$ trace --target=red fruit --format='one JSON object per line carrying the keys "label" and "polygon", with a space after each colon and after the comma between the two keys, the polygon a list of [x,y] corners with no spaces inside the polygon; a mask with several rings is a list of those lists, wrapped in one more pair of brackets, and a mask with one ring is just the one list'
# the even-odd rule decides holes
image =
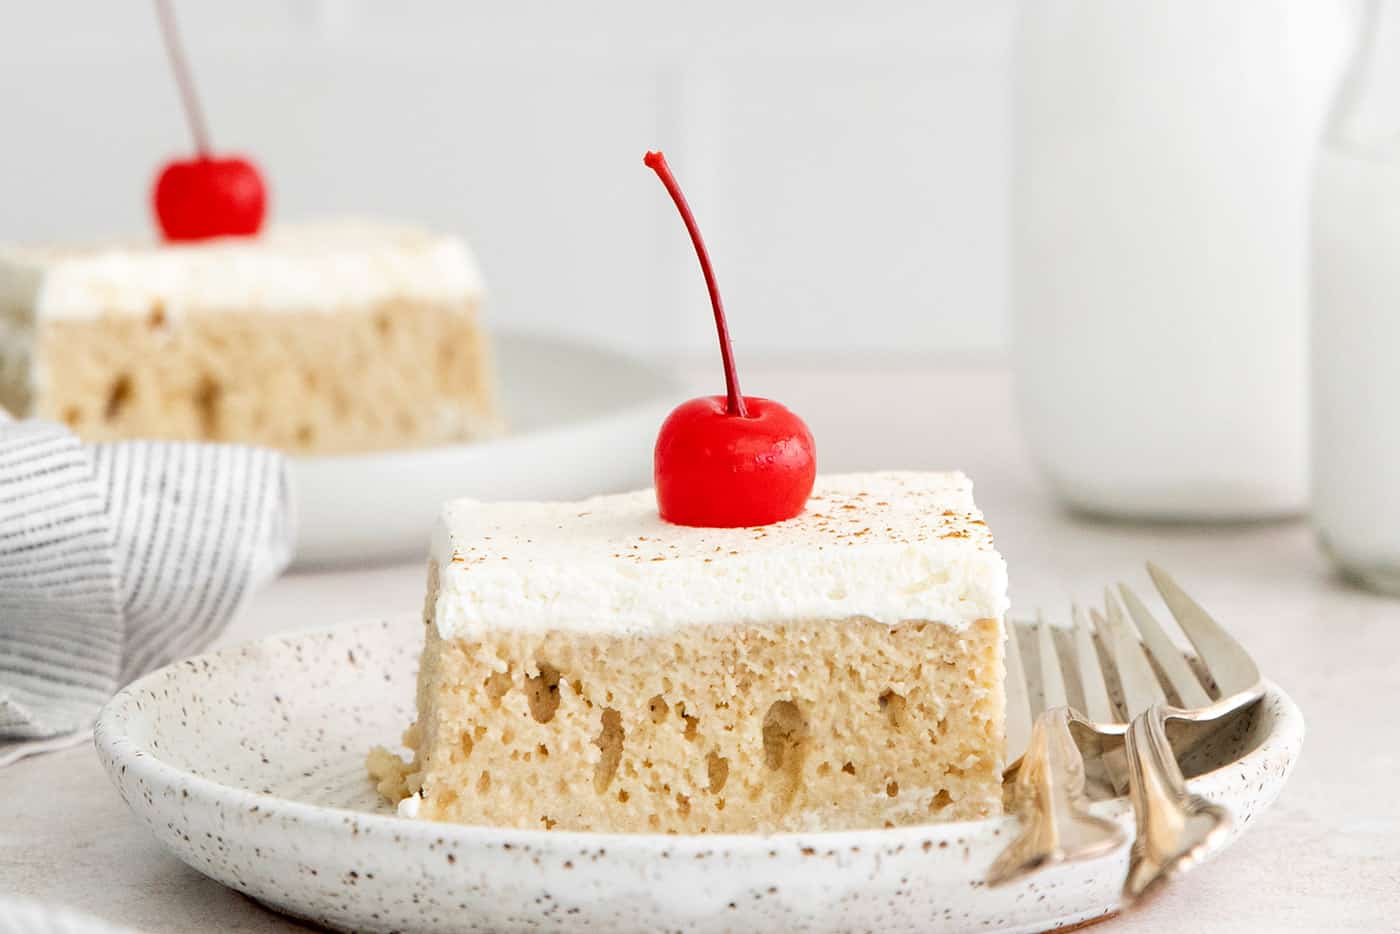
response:
{"label": "red fruit", "polygon": [[261,229],[266,207],[266,191],[260,173],[252,163],[240,157],[216,158],[210,155],[209,136],[192,77],[179,37],[171,0],[156,0],[158,18],[185,114],[190,127],[197,155],[193,159],[173,161],[164,166],[155,183],[153,200],[156,217],[166,239],[174,241],[196,240],[222,236],[254,235]]}
{"label": "red fruit", "polygon": [[659,513],[664,520],[680,525],[706,527],[752,527],[790,519],[803,511],[817,474],[813,436],[799,417],[780,404],[764,398],[741,395],[721,299],[710,260],[692,213],[665,160],[660,152],[647,152],[644,162],[658,174],[682,216],[697,254],[711,300],[726,380],[727,396],[700,397],[681,404],[667,417],[658,435],[654,455],[654,480]]}
{"label": "red fruit", "polygon": [[744,397],[748,416],[730,415],[723,395],[692,399],[678,406],[663,423],[657,439],[654,458],[656,493],[661,518],[681,526],[744,527],[763,525],[794,517],[802,511],[811,492],[816,472],[813,437],[801,419],[780,403],[754,396]]}
{"label": "red fruit", "polygon": [[153,197],[156,217],[167,240],[186,241],[223,236],[254,235],[260,230],[266,210],[266,191],[261,175],[252,163],[241,157],[219,158],[199,156],[189,160],[172,161],[163,168],[156,181]]}

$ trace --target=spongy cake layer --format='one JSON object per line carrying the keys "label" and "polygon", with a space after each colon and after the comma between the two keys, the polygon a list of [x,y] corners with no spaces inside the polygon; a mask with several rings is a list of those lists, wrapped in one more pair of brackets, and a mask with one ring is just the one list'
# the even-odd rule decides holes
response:
{"label": "spongy cake layer", "polygon": [[36,387],[31,398],[19,398],[23,384],[0,382],[0,393],[13,392],[17,398],[0,398],[0,404],[67,424],[89,441],[131,437],[244,442],[299,452],[345,452],[467,440],[499,433],[489,352],[472,302],[439,303],[391,301],[330,315],[317,311],[268,315],[248,312],[190,313],[179,319],[119,317],[40,322],[35,351]]}
{"label": "spongy cake layer", "polygon": [[477,640],[442,639],[429,618],[419,682],[419,719],[405,738],[417,756],[408,768],[382,751],[371,757],[371,772],[391,801],[416,791],[421,797],[419,817],[498,826],[620,831],[740,832],[871,827],[985,816],[1000,813],[1004,702],[1001,623],[991,618],[955,628],[918,620],[891,627],[862,619],[690,627],[645,638],[618,634],[499,631]]}
{"label": "spongy cake layer", "polygon": [[858,617],[890,625],[921,619],[959,628],[980,619],[1000,619],[1006,610],[1006,567],[973,500],[971,482],[961,473],[890,472],[820,476],[806,510],[794,519],[753,529],[686,528],[661,521],[651,489],[572,503],[485,503],[463,500],[446,504],[431,549],[442,578],[433,616],[440,636],[476,638],[500,628],[536,631],[652,633],[678,627]]}

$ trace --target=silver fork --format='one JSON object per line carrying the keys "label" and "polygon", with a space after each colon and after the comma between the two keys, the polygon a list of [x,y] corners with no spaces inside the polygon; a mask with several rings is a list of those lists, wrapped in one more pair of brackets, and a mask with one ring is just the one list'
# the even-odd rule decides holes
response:
{"label": "silver fork", "polygon": [[1086,795],[1086,764],[1070,727],[1077,722],[1092,731],[1098,729],[1096,721],[1111,718],[1111,707],[1096,650],[1082,613],[1075,609],[1075,662],[1085,699],[1085,714],[1068,704],[1064,677],[1051,628],[1042,618],[1036,627],[1039,662],[1039,704],[1034,702],[1021,653],[1016,626],[1008,635],[1006,672],[1008,775],[1014,771],[1013,799],[1021,822],[1021,833],[1001,852],[989,871],[988,884],[1001,885],[1056,863],[1095,858],[1116,849],[1126,838],[1119,824],[1091,813]]}
{"label": "silver fork", "polygon": [[[1117,825],[1089,813],[1085,792],[1085,763],[1068,725],[1076,722],[1101,738],[1124,736],[1124,748],[1104,748],[1101,763],[1117,792],[1128,791],[1133,800],[1138,830],[1124,892],[1125,903],[1138,898],[1166,877],[1199,861],[1226,835],[1228,814],[1188,792],[1165,733],[1166,718],[1211,721],[1248,704],[1262,692],[1259,673],[1247,654],[1158,567],[1148,564],[1149,573],[1208,673],[1206,686],[1199,681],[1186,660],[1132,591],[1120,584],[1133,622],[1129,622],[1111,591],[1106,593],[1104,614],[1091,610],[1093,628],[1078,607],[1073,608],[1073,662],[1084,701],[1082,714],[1067,705],[1063,674],[1050,628],[1042,622],[1037,629],[1044,702],[1031,728],[1032,698],[1014,633],[1008,642],[1007,715],[1008,751],[1025,750],[1015,774],[1014,796],[1023,829],[994,862],[987,882],[995,886],[1055,863],[1097,857],[1115,848],[1124,838]],[[1096,629],[1121,689],[1122,705],[1114,704],[1094,640]],[[1182,707],[1171,707],[1153,668],[1154,660]],[[1022,746],[1014,739],[1023,731],[1029,734]]]}
{"label": "silver fork", "polygon": [[[1118,588],[1142,640],[1115,637],[1115,659],[1127,708],[1138,711],[1125,736],[1128,786],[1136,821],[1136,833],[1123,890],[1125,905],[1156,891],[1167,880],[1201,862],[1224,841],[1232,821],[1227,811],[1189,791],[1165,730],[1168,718],[1201,722],[1218,719],[1257,700],[1263,694],[1262,674],[1247,652],[1161,569],[1149,562],[1147,570],[1174,619],[1191,644],[1206,676],[1203,684],[1139,598],[1123,583]],[[1106,602],[1109,625],[1121,632],[1127,627],[1111,594]],[[1170,706],[1150,662],[1149,656],[1181,704]]]}

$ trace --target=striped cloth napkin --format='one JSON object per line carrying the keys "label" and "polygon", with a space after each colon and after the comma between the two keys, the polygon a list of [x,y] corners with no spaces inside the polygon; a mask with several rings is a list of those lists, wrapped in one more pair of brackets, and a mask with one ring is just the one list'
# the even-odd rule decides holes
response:
{"label": "striped cloth napkin", "polygon": [[86,445],[61,426],[42,421],[13,421],[0,409],[0,767],[30,754],[83,740],[101,706],[118,688],[156,667],[206,647],[249,593],[279,574],[290,558],[294,527],[285,461],[277,452],[241,446],[171,442],[126,442]]}

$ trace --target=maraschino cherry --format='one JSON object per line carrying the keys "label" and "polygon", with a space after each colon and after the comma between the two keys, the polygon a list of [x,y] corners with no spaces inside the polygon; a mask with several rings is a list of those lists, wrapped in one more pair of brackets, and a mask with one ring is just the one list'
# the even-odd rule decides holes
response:
{"label": "maraschino cherry", "polygon": [[709,256],[692,213],[662,153],[649,151],[643,160],[661,179],[682,217],[696,251],[712,305],[726,381],[726,395],[700,397],[681,404],[667,418],[659,431],[654,454],[654,481],[660,517],[678,525],[706,527],[752,527],[781,521],[801,514],[811,492],[816,472],[814,440],[804,421],[784,406],[766,398],[741,395],[726,320]]}
{"label": "maraschino cherry", "polygon": [[155,0],[162,32],[196,147],[194,159],[170,161],[161,169],[156,181],[153,194],[155,214],[166,239],[173,241],[197,240],[221,236],[253,235],[259,231],[265,214],[266,192],[260,173],[250,161],[238,156],[216,157],[211,154],[207,131],[188,66],[182,50],[169,0]]}

